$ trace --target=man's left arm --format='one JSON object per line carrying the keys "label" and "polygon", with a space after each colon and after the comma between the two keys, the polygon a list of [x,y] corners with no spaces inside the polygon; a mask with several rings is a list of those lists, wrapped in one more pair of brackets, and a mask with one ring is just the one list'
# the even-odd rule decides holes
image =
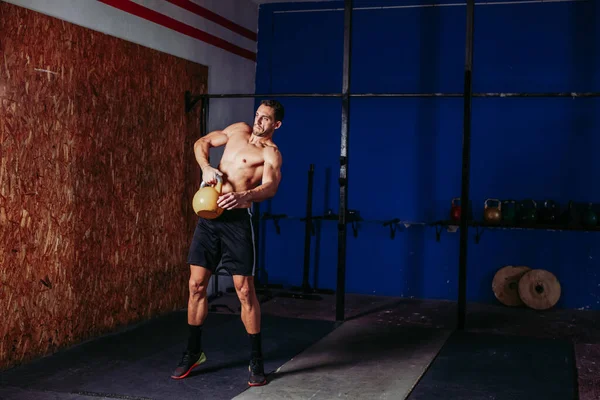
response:
{"label": "man's left arm", "polygon": [[280,152],[275,148],[269,147],[265,149],[263,173],[261,185],[244,193],[243,198],[245,202],[261,202],[270,198],[274,197],[277,192],[279,184],[281,180],[281,173],[282,157]]}

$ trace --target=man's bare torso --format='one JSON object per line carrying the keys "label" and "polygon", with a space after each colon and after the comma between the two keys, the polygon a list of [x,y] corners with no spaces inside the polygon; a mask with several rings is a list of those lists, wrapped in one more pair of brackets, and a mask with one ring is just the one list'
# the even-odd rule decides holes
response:
{"label": "man's bare torso", "polygon": [[236,127],[235,132],[231,134],[225,148],[219,165],[217,169],[223,173],[223,184],[222,193],[239,192],[254,188],[260,184],[263,174],[263,168],[265,160],[264,153],[266,147],[276,148],[275,144],[271,141],[253,144],[249,142],[252,132],[251,127],[246,124],[240,124],[239,128]]}

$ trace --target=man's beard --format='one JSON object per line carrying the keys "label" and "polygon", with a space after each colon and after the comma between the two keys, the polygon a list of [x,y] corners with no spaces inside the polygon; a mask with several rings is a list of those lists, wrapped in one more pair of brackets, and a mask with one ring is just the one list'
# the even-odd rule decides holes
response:
{"label": "man's beard", "polygon": [[266,136],[267,132],[266,130],[261,131],[254,127],[253,132],[254,135],[259,137]]}

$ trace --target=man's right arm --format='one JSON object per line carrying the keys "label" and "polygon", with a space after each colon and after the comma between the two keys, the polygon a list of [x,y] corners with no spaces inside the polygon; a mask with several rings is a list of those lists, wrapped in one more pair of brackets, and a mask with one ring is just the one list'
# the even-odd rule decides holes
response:
{"label": "man's right arm", "polygon": [[232,134],[242,129],[250,129],[248,125],[244,123],[236,123],[227,127],[223,130],[214,131],[197,140],[194,145],[194,151],[196,159],[201,168],[204,169],[211,166],[208,161],[209,153],[209,149],[212,147],[219,147],[227,144],[228,141]]}
{"label": "man's right arm", "polygon": [[197,140],[194,145],[194,151],[195,157],[201,169],[205,169],[205,168],[210,166],[208,159],[209,155],[209,149],[212,147],[218,147],[222,146],[226,144],[229,138],[227,131],[214,131]]}

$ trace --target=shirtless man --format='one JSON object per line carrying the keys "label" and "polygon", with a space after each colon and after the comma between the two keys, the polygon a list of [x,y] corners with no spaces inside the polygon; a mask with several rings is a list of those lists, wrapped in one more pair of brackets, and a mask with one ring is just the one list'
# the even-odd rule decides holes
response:
{"label": "shirtless man", "polygon": [[[272,139],[275,130],[281,126],[284,115],[284,108],[279,102],[271,100],[262,102],[256,111],[253,128],[244,123],[233,124],[221,131],[214,131],[198,140],[194,145],[196,159],[202,170],[203,181],[207,184],[215,184],[220,177],[223,181],[222,194],[218,200],[218,205],[225,210],[220,217],[212,220],[199,218],[188,255],[191,273],[189,283],[188,319],[189,333],[188,345],[181,361],[170,377],[177,379],[185,378],[195,367],[206,361],[201,342],[202,327],[208,312],[207,287],[210,277],[221,261],[233,277],[234,286],[241,304],[241,319],[250,338],[251,348],[248,385],[258,386],[266,384],[261,346],[260,324],[261,320],[260,305],[257,299],[254,285],[255,263],[255,244],[250,208],[253,202],[260,202],[270,198],[276,194],[281,178],[282,157]],[[209,148],[224,145],[226,145],[218,169],[211,167],[208,161]]]}

